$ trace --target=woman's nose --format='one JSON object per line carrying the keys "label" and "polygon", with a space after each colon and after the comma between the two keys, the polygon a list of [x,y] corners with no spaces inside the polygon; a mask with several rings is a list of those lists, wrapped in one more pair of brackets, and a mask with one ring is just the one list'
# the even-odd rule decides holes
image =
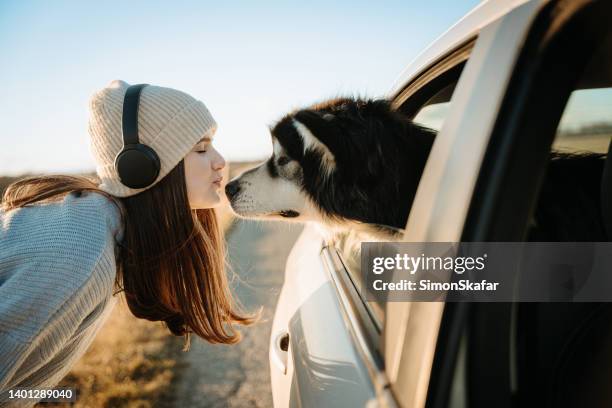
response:
{"label": "woman's nose", "polygon": [[218,171],[218,170],[222,170],[226,165],[226,162],[224,158],[219,152],[215,150],[216,156],[214,161],[213,162],[213,168]]}

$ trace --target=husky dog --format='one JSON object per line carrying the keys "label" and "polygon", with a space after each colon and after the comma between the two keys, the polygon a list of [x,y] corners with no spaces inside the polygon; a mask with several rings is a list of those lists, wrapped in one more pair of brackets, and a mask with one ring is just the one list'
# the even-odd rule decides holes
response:
{"label": "husky dog", "polygon": [[225,190],[233,210],[238,215],[245,218],[278,219],[302,222],[318,222],[333,230],[361,227],[385,234],[405,228],[409,211],[435,135],[433,131],[414,124],[399,112],[394,111],[387,100],[367,100],[343,98],[329,101],[289,113],[271,128],[273,155],[258,167],[244,173],[226,185]]}
{"label": "husky dog", "polygon": [[[351,230],[390,239],[403,232],[417,187],[435,137],[435,132],[413,123],[401,113],[393,110],[387,100],[365,100],[344,98],[329,101],[290,113],[282,118],[271,130],[273,154],[266,162],[234,179],[225,188],[234,213],[244,218],[273,219],[319,223],[334,237],[336,233]],[[600,206],[600,182],[606,155],[591,153],[562,153],[553,151],[529,232],[529,240],[553,241],[562,240],[589,241],[607,241]]]}

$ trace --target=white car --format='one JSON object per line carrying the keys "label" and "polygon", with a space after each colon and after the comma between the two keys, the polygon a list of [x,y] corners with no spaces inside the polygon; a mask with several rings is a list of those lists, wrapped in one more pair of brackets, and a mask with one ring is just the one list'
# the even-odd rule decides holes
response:
{"label": "white car", "polygon": [[[285,280],[274,318],[269,350],[274,407],[519,407],[612,406],[612,315],[610,304],[558,304],[403,302],[374,303],[365,301],[360,290],[359,254],[348,246],[326,246],[315,228],[306,226],[287,260]],[[411,63],[388,95],[396,107],[416,121],[438,130],[409,218],[404,238],[405,242],[522,241],[537,201],[551,146],[571,151],[586,150],[607,153],[612,127],[612,1],[497,0],[484,2],[453,26]],[[606,211],[602,216],[610,226],[612,198],[602,195]]]}

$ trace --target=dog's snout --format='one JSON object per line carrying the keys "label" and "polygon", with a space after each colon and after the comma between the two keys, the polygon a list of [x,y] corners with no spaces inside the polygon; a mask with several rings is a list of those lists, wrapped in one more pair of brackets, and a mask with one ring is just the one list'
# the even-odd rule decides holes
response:
{"label": "dog's snout", "polygon": [[240,190],[240,185],[238,181],[234,180],[226,185],[225,187],[225,191],[226,195],[230,201]]}

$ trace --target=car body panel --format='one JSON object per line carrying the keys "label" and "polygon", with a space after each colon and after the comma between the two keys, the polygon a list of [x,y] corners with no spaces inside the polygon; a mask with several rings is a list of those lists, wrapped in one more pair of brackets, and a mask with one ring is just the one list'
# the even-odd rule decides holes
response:
{"label": "car body panel", "polygon": [[[316,226],[306,226],[294,246],[287,260],[285,282],[282,289],[274,319],[270,341],[270,364],[274,407],[363,406],[375,397],[375,392],[367,370],[355,346],[338,300],[338,296],[321,255],[323,238]],[[289,333],[289,347],[285,374],[279,364],[277,343],[280,334]]]}
{"label": "car body panel", "polygon": [[342,317],[339,313],[339,306],[336,293],[332,283],[328,282],[311,295],[300,307],[289,322],[289,330],[292,340],[290,344],[293,356],[300,356],[293,361],[294,367],[293,373],[295,390],[300,396],[299,400],[304,407],[344,406],[349,407],[365,406],[369,401],[375,399],[375,392],[360,356],[352,345],[353,341]]}

